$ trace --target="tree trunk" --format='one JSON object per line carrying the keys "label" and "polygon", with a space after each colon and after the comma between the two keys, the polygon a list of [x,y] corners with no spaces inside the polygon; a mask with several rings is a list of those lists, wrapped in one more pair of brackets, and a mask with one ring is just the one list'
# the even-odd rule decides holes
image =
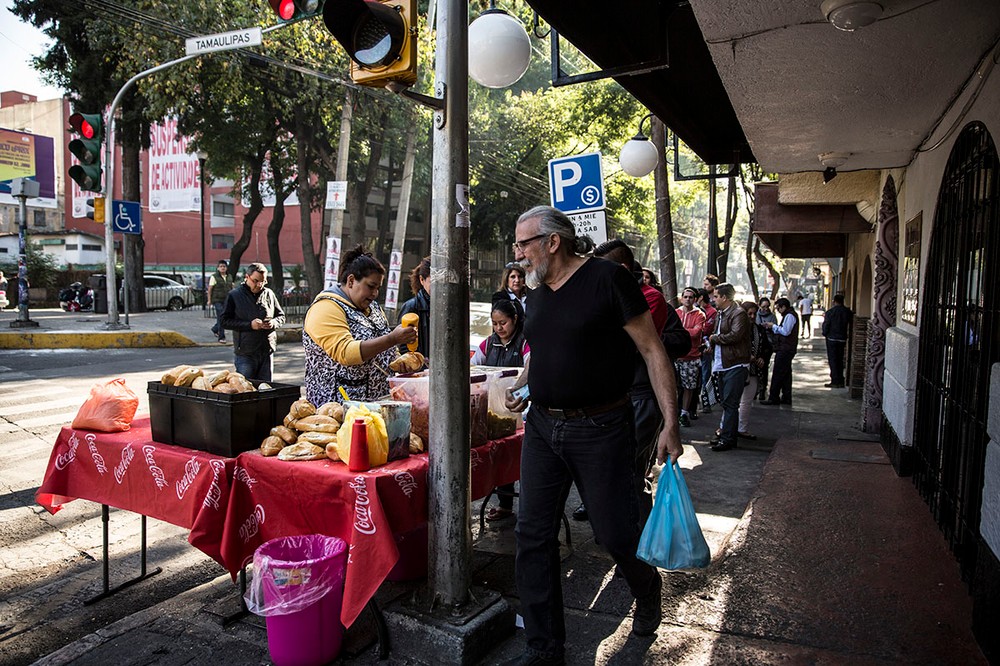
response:
{"label": "tree trunk", "polygon": [[677,285],[675,251],[673,237],[671,210],[671,202],[665,150],[666,146],[666,126],[655,115],[652,120],[652,139],[659,156],[659,161],[654,171],[656,223],[660,261],[660,279],[664,295],[673,306],[677,307]]}
{"label": "tree trunk", "polygon": [[728,260],[732,238],[738,212],[735,182],[735,178],[731,176],[728,180],[727,193],[727,205],[725,221],[725,233],[721,240],[722,250],[719,258],[720,270],[719,276],[721,282],[727,282],[728,268]]}
{"label": "tree trunk", "polygon": [[[707,274],[719,275],[719,246],[718,223],[716,199],[717,192],[716,181],[714,178],[709,178],[708,182],[709,194],[709,209],[708,213],[709,221],[709,234],[707,256]],[[709,175],[714,177],[715,171],[715,165],[709,165]]]}
{"label": "tree trunk", "polygon": [[263,155],[259,154],[252,157],[248,160],[250,168],[250,183],[248,187],[249,205],[243,219],[243,228],[241,234],[232,247],[230,257],[229,272],[235,279],[240,268],[242,257],[248,247],[252,237],[254,224],[264,207],[260,191],[260,185],[262,173]]}
{"label": "tree trunk", "polygon": [[[348,196],[350,215],[350,232],[346,236],[342,247],[342,251],[359,244],[364,245],[366,238],[366,220],[365,213],[368,197],[374,184],[377,174],[384,142],[380,139],[371,143],[369,158],[364,178],[360,182],[354,181],[349,181],[348,188]],[[375,127],[385,128],[387,123],[388,111],[383,109]]]}
{"label": "tree trunk", "polygon": [[[141,123],[136,120],[128,120],[135,95],[130,95],[123,110],[123,119],[121,123],[122,155],[121,173],[122,195],[124,201],[141,201],[140,169]],[[121,234],[124,238],[123,254],[127,256],[127,265],[128,273],[126,277],[128,306],[128,312],[146,312],[145,294],[143,278],[144,272],[144,240],[140,234]],[[112,183],[106,186],[107,194],[106,206],[112,206],[114,188]]]}
{"label": "tree trunk", "polygon": [[392,190],[394,183],[393,177],[394,163],[394,146],[390,144],[387,160],[388,167],[386,180],[383,193],[383,201],[378,221],[378,236],[373,249],[376,257],[387,263],[388,253],[385,248],[388,238],[390,225],[392,218],[391,212]]}
{"label": "tree trunk", "polygon": [[[297,107],[295,112],[297,153],[297,191],[299,202],[300,226],[304,268],[309,286],[310,298],[323,289],[323,269],[314,243],[313,234],[309,162],[310,153],[308,143],[303,139],[306,135],[304,126],[305,122],[301,109]],[[325,249],[321,223],[320,245]],[[320,208],[324,213],[326,208]]]}
{"label": "tree trunk", "polygon": [[269,259],[271,267],[270,287],[278,295],[283,293],[284,272],[282,260],[280,254],[280,235],[285,216],[285,202],[291,191],[283,187],[283,172],[271,162],[272,187],[275,194],[275,203],[272,218],[266,233]]}
{"label": "tree trunk", "polygon": [[772,279],[773,284],[769,298],[773,301],[779,291],[781,284],[781,278],[779,273],[774,266],[763,253],[760,248],[760,242],[758,237],[754,242],[754,256],[765,265]]}

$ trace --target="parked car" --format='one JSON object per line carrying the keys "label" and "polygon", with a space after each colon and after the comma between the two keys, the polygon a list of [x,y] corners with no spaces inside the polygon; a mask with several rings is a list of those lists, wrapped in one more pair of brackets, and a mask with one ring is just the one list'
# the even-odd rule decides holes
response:
{"label": "parked car", "polygon": [[[180,283],[174,280],[165,277],[154,275],[143,275],[146,305],[149,310],[159,309],[174,310],[180,310],[195,304],[195,293],[192,287]],[[123,299],[123,291],[119,289],[119,299]]]}
{"label": "parked car", "polygon": [[492,334],[492,321],[491,316],[492,304],[485,302],[470,302],[470,308],[469,312],[470,322],[470,357],[474,354],[483,340]]}

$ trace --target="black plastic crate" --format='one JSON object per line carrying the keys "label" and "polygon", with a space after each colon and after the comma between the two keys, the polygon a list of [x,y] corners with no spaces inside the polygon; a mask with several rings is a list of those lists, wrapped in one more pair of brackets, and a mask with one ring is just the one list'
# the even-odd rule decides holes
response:
{"label": "black plastic crate", "polygon": [[[228,457],[257,448],[273,427],[282,423],[293,402],[300,398],[300,386],[271,383],[272,389],[268,390],[233,394],[227,394],[169,385],[158,382],[148,382],[148,389],[151,429],[153,441],[182,446]],[[260,382],[252,381],[255,386]]]}

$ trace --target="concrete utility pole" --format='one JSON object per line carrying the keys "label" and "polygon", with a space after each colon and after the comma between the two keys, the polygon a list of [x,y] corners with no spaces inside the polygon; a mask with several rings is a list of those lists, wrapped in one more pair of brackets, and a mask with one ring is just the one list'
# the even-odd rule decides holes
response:
{"label": "concrete utility pole", "polygon": [[11,322],[11,328],[30,328],[39,326],[37,321],[30,320],[29,313],[29,286],[27,276],[27,216],[26,199],[31,198],[37,198],[40,193],[40,187],[38,182],[27,178],[18,178],[11,181],[11,195],[19,200],[19,213],[20,217],[19,232],[18,279],[18,315],[16,320]]}
{"label": "concrete utility pole", "polygon": [[430,441],[434,443],[429,449],[429,586],[438,601],[451,607],[467,601],[471,578],[472,540],[470,522],[470,434],[469,341],[469,277],[468,136],[468,0],[442,0],[438,2],[435,96],[445,100],[444,108],[434,113],[431,249],[431,302]]}

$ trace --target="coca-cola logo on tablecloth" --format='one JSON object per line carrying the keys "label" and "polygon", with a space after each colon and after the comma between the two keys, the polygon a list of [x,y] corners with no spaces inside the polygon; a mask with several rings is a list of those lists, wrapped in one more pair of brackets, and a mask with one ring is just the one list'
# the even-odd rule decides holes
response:
{"label": "coca-cola logo on tablecloth", "polygon": [[256,479],[252,477],[246,469],[241,467],[237,466],[234,473],[234,479],[245,484],[248,489],[252,489],[252,486],[257,483]]}
{"label": "coca-cola logo on tablecloth", "polygon": [[482,463],[479,453],[476,449],[472,449],[470,452],[471,469],[474,470]]}
{"label": "coca-cola logo on tablecloth", "polygon": [[59,471],[64,469],[76,459],[76,452],[79,445],[79,441],[75,433],[70,436],[68,444],[68,450],[57,455],[55,461],[55,466]]}
{"label": "coca-cola logo on tablecloth", "polygon": [[265,512],[262,505],[257,504],[254,509],[253,513],[248,517],[239,530],[239,534],[244,544],[248,543],[250,539],[258,534],[261,526],[265,521]]}
{"label": "coca-cola logo on tablecloth", "polygon": [[372,518],[369,493],[367,487],[367,479],[363,476],[358,475],[348,484],[356,492],[354,528],[360,533],[367,535],[375,534],[377,529]]}
{"label": "coca-cola logo on tablecloth", "polygon": [[200,463],[196,458],[192,457],[185,465],[185,471],[183,477],[175,483],[178,500],[182,500],[184,496],[194,481],[200,469]]}
{"label": "coca-cola logo on tablecloth", "polygon": [[161,490],[168,486],[163,470],[157,465],[153,454],[157,449],[151,445],[144,445],[142,450],[151,475],[158,490]]}
{"label": "coca-cola logo on tablecloth", "polygon": [[131,443],[128,443],[123,449],[121,453],[121,459],[114,469],[114,476],[117,483],[121,484],[129,466],[135,454]]}
{"label": "coca-cola logo on tablecloth", "polygon": [[213,471],[213,478],[203,503],[206,508],[213,508],[219,511],[220,505],[220,500],[222,494],[220,480],[225,469],[225,463],[220,460],[211,460],[210,465]]}
{"label": "coca-cola logo on tablecloth", "polygon": [[92,433],[86,433],[85,438],[97,471],[102,475],[108,471],[103,458],[97,449],[96,442],[96,436]]}
{"label": "coca-cola logo on tablecloth", "polygon": [[401,471],[396,473],[393,477],[400,489],[408,498],[412,496],[413,492],[418,486],[416,481],[410,472],[405,471]]}

